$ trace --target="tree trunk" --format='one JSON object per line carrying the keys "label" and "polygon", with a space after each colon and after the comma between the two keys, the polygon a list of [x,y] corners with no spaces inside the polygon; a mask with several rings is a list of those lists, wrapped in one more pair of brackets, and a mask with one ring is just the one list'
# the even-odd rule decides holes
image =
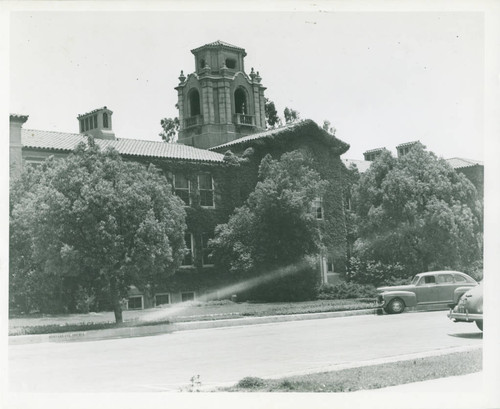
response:
{"label": "tree trunk", "polygon": [[115,280],[111,280],[110,285],[110,293],[112,301],[116,324],[121,324],[123,321],[122,311],[121,298]]}
{"label": "tree trunk", "polygon": [[120,299],[119,297],[115,297],[115,298],[113,301],[113,305],[115,318],[115,322],[120,325],[123,321],[122,312],[122,308],[121,304]]}

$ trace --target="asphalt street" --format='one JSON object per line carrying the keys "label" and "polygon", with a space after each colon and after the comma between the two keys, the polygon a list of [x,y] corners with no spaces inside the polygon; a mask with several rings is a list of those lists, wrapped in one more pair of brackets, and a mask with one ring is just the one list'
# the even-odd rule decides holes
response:
{"label": "asphalt street", "polygon": [[82,342],[9,345],[9,391],[14,392],[153,392],[186,390],[190,385],[190,379],[197,374],[203,387],[235,383],[246,375],[267,378],[336,369],[430,353],[440,353],[457,349],[482,345],[482,334],[474,324],[451,322],[443,311],[378,316],[374,315],[286,322],[235,327],[186,331],[148,337]]}

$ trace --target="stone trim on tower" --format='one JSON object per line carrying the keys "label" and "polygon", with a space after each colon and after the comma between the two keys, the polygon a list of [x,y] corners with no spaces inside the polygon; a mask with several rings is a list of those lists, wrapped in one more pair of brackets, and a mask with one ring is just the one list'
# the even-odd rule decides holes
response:
{"label": "stone trim on tower", "polygon": [[[261,76],[252,69],[249,76],[244,71],[244,58],[246,54],[244,49],[221,41],[217,41],[191,50],[195,57],[195,71],[186,77],[182,70],[176,89],[178,93],[178,104],[180,125],[178,142],[196,147],[205,149],[222,144],[252,133],[261,132],[266,129],[264,87],[261,83]],[[199,114],[194,115],[191,108],[190,93],[195,90],[199,93],[200,101],[200,110]]]}

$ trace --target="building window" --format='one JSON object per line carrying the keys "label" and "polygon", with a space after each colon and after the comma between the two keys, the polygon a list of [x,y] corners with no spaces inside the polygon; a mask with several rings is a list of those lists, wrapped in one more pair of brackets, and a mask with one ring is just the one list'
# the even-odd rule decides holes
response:
{"label": "building window", "polygon": [[194,116],[199,115],[201,114],[200,105],[200,98],[198,90],[194,89],[189,93],[189,97],[190,115],[188,116]]}
{"label": "building window", "polygon": [[183,200],[186,206],[190,206],[190,183],[186,176],[182,174],[175,174],[174,177],[174,193]]}
{"label": "building window", "polygon": [[127,309],[143,309],[143,296],[133,296],[128,298]]}
{"label": "building window", "polygon": [[214,207],[214,195],[213,180],[211,174],[199,174],[198,177],[198,184],[200,196],[200,206],[207,207]]}
{"label": "building window", "polygon": [[192,234],[188,233],[186,233],[184,237],[185,239],[185,243],[187,251],[182,262],[181,266],[192,266],[193,264],[193,245]]}
{"label": "building window", "polygon": [[205,60],[203,59],[201,59],[200,62],[200,67],[201,69],[205,68],[206,64]]}
{"label": "building window", "polygon": [[316,219],[321,220],[323,219],[323,203],[322,198],[317,198],[313,201],[312,208],[312,212]]}
{"label": "building window", "polygon": [[108,128],[108,115],[105,111],[103,114],[103,128]]}
{"label": "building window", "polygon": [[84,128],[84,121],[82,118],[80,121],[80,133],[83,133],[85,129]]}
{"label": "building window", "polygon": [[156,294],[155,297],[155,305],[157,306],[166,304],[170,304],[170,295],[167,293],[162,293],[160,294]]}
{"label": "building window", "polygon": [[184,292],[182,293],[181,294],[181,301],[184,302],[189,301],[193,301],[195,297],[195,296],[194,292]]}
{"label": "building window", "polygon": [[227,58],[225,61],[225,64],[227,68],[231,69],[235,69],[236,67],[236,60],[231,58]]}
{"label": "building window", "polygon": [[332,255],[329,254],[327,257],[327,273],[332,274],[330,273],[334,273],[334,264]]}
{"label": "building window", "polygon": [[202,265],[205,266],[209,266],[213,265],[212,256],[212,251],[209,247],[209,240],[213,238],[213,233],[202,233],[201,237],[202,255]]}
{"label": "building window", "polygon": [[97,128],[97,115],[94,115],[93,118],[93,127],[96,128]]}
{"label": "building window", "polygon": [[235,92],[234,96],[235,100],[235,113],[244,114],[248,113],[247,112],[247,102],[246,93],[242,88],[238,88]]}

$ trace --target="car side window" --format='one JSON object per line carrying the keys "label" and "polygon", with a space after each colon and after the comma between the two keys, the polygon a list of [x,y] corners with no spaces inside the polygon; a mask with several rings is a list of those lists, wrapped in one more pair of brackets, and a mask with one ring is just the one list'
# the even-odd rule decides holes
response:
{"label": "car side window", "polygon": [[455,281],[456,282],[466,282],[466,279],[463,277],[459,275],[454,275]]}
{"label": "car side window", "polygon": [[435,276],[427,276],[423,277],[424,279],[424,284],[434,284],[436,283]]}
{"label": "car side window", "polygon": [[439,284],[440,284],[454,283],[453,276],[449,274],[441,274],[436,277],[438,285]]}

